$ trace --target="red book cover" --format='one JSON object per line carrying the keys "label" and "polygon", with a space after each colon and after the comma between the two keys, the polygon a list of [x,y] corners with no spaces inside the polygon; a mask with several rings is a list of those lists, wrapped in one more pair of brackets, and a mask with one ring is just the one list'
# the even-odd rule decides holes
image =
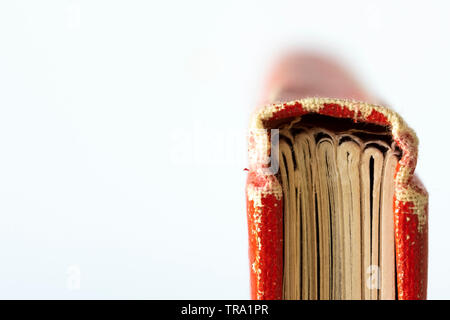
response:
{"label": "red book cover", "polygon": [[[339,119],[350,119],[356,123],[376,124],[388,128],[389,133],[402,153],[395,171],[393,208],[394,212],[396,288],[396,297],[401,300],[426,299],[427,289],[427,268],[428,194],[414,173],[418,156],[418,140],[414,132],[397,113],[387,107],[374,103],[365,102],[360,98],[370,98],[359,89],[352,88],[347,92],[344,87],[352,87],[353,82],[347,79],[344,73],[326,67],[324,62],[318,62],[313,58],[307,58],[307,62],[293,65],[293,61],[304,61],[305,58],[296,56],[285,61],[275,74],[268,89],[278,88],[270,102],[255,110],[251,118],[248,138],[249,168],[246,190],[251,288],[251,299],[283,299],[283,200],[285,196],[278,177],[272,168],[271,157],[271,130],[279,128],[281,123],[294,119],[302,120],[302,116],[309,114],[323,115]],[[338,91],[326,81],[335,76],[344,78],[342,87]],[[323,85],[315,96],[309,96],[310,92],[315,93],[311,88]],[[310,75],[316,75],[317,80],[310,80]]]}

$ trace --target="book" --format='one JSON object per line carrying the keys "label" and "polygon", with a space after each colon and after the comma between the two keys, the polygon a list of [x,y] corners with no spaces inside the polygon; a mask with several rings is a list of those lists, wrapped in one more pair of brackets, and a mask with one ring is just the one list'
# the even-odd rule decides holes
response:
{"label": "book", "polygon": [[363,299],[367,300],[390,299],[425,299],[427,275],[427,235],[428,195],[414,173],[417,157],[417,137],[397,113],[388,108],[355,100],[314,97],[268,104],[255,112],[251,120],[249,140],[249,158],[250,166],[246,189],[249,230],[251,293],[253,299],[321,300],[336,299]]}

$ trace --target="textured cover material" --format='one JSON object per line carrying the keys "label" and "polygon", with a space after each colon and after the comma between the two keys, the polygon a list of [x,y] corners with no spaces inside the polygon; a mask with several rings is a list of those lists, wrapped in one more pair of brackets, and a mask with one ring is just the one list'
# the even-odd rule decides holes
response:
{"label": "textured cover material", "polygon": [[413,130],[409,128],[400,116],[388,108],[357,101],[322,98],[308,98],[277,104],[271,104],[256,110],[251,119],[249,134],[249,171],[246,189],[249,238],[249,250],[252,299],[282,299],[283,259],[283,195],[280,183],[275,175],[268,169],[271,150],[271,129],[276,129],[276,124],[285,119],[290,119],[307,114],[313,113],[340,118],[350,118],[356,122],[369,123],[387,126],[397,144],[402,151],[402,156],[397,167],[395,177],[395,195],[393,200],[396,256],[397,290],[399,299],[426,299],[427,281],[428,229],[428,194],[414,174],[418,152],[418,140]]}

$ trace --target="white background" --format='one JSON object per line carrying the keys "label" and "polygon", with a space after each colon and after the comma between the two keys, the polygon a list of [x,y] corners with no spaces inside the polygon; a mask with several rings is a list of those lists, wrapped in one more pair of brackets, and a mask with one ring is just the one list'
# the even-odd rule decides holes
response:
{"label": "white background", "polygon": [[244,193],[246,158],[245,136],[249,113],[258,101],[268,66],[277,55],[292,47],[315,48],[341,57],[369,88],[395,108],[416,131],[420,139],[420,156],[417,171],[430,192],[429,298],[449,298],[450,204],[447,135],[449,129],[450,39],[450,7],[447,1],[153,1],[56,1],[2,1],[0,5],[0,298],[249,298],[246,219]]}

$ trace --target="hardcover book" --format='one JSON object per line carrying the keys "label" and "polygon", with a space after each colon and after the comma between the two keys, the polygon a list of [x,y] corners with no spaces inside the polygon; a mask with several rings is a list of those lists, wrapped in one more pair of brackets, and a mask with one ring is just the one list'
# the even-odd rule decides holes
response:
{"label": "hardcover book", "polygon": [[[290,60],[287,85],[283,83],[269,103],[255,111],[251,119],[249,134],[249,170],[246,190],[250,254],[251,298],[256,299],[324,299],[425,299],[427,279],[427,233],[428,195],[414,173],[418,152],[418,138],[399,115],[389,108],[377,104],[355,100],[358,90],[349,91],[341,90],[331,98],[323,95],[336,89],[327,83],[330,75],[339,78],[340,71],[324,71],[324,63],[309,59],[307,72],[317,79],[327,76],[325,81],[292,78],[293,71],[302,74],[304,66],[293,65]],[[350,86],[351,82],[343,75],[340,84]],[[308,97],[309,91],[323,93]],[[321,91],[310,89],[319,85]],[[278,83],[287,76],[277,78]],[[308,90],[303,89],[309,80]],[[319,81],[312,86],[310,81]]]}

